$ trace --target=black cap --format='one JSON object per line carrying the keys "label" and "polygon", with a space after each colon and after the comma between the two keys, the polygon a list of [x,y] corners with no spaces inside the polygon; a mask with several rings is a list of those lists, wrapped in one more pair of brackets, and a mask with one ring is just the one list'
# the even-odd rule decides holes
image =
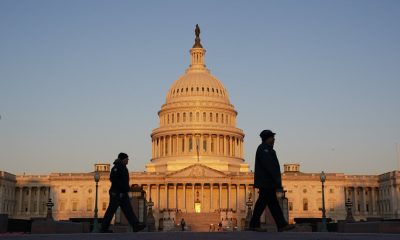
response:
{"label": "black cap", "polygon": [[118,159],[123,160],[129,157],[128,156],[126,153],[121,152],[121,153],[118,154]]}
{"label": "black cap", "polygon": [[260,133],[260,137],[263,139],[268,139],[270,137],[274,137],[276,133],[275,133],[270,130],[264,130]]}

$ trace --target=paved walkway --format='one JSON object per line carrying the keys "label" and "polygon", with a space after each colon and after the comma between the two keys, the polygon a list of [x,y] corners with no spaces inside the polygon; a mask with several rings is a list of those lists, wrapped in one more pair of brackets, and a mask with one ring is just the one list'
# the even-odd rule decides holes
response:
{"label": "paved walkway", "polygon": [[115,233],[111,234],[76,234],[42,235],[20,234],[0,234],[0,239],[3,240],[9,239],[16,240],[22,239],[35,240],[48,240],[52,239],[69,240],[101,240],[105,239],[126,240],[173,240],[177,239],[182,240],[257,240],[262,239],[295,240],[303,239],[312,240],[369,240],[373,239],[386,240],[400,240],[400,234],[362,234],[340,233],[303,233],[299,232],[275,233],[243,232],[198,233],[190,232],[156,232],[152,233],[144,232],[138,233],[129,233],[119,234]]}

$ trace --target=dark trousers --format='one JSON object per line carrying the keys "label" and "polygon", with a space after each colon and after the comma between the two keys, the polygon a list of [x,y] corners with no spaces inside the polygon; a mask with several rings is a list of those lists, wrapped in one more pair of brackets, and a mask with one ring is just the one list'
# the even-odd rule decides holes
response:
{"label": "dark trousers", "polygon": [[252,218],[250,223],[250,227],[260,227],[260,218],[265,209],[267,205],[276,223],[278,228],[284,227],[288,224],[284,217],[276,195],[276,190],[274,189],[260,188],[259,191],[259,196],[256,202],[253,213]]}
{"label": "dark trousers", "polygon": [[127,219],[129,223],[132,227],[136,226],[139,222],[135,214],[134,213],[130,203],[129,198],[127,193],[116,193],[110,192],[110,202],[108,207],[105,213],[102,223],[102,230],[108,230],[109,226],[114,215],[118,207],[121,207],[121,209]]}

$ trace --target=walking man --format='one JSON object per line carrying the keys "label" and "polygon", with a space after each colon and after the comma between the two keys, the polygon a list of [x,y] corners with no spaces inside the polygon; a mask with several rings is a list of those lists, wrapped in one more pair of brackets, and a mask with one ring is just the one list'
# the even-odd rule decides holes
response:
{"label": "walking man", "polygon": [[260,227],[260,218],[267,205],[277,225],[278,231],[286,231],[294,228],[294,226],[288,224],[284,217],[275,192],[283,191],[280,168],[280,165],[275,150],[273,149],[275,141],[275,134],[270,130],[263,130],[260,135],[262,142],[258,147],[256,154],[255,161],[254,187],[259,189],[259,196],[256,202],[250,224],[250,230],[257,231],[267,231]]}
{"label": "walking man", "polygon": [[108,229],[112,219],[118,207],[121,207],[121,209],[129,223],[132,227],[132,230],[135,232],[139,231],[145,228],[146,225],[140,224],[137,217],[133,211],[129,198],[128,193],[130,189],[129,180],[129,172],[126,166],[129,160],[127,153],[119,153],[118,158],[114,161],[114,165],[111,171],[110,175],[111,187],[109,193],[110,198],[109,205],[105,213],[102,223],[101,232],[109,233],[113,232]]}

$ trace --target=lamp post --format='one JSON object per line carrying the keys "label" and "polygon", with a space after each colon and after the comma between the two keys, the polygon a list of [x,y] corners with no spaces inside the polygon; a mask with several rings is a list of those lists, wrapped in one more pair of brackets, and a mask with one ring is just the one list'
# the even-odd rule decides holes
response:
{"label": "lamp post", "polygon": [[325,201],[324,190],[324,183],[326,179],[326,176],[323,170],[320,175],[320,179],[322,184],[322,221],[321,232],[327,232],[326,217]]}
{"label": "lamp post", "polygon": [[249,192],[249,196],[247,201],[246,202],[247,209],[247,213],[245,221],[245,229],[249,229],[250,227],[250,223],[252,216],[252,210],[251,208],[253,204],[252,198],[252,194],[253,193]]}
{"label": "lamp post", "polygon": [[92,232],[95,233],[99,232],[98,221],[98,183],[100,179],[100,175],[98,171],[96,171],[94,175],[94,179],[96,183],[95,198],[94,218],[93,224],[93,228]]}
{"label": "lamp post", "polygon": [[346,208],[346,222],[355,222],[355,221],[352,215],[352,205],[353,205],[351,200],[349,199],[351,198],[348,198],[345,204]]}

